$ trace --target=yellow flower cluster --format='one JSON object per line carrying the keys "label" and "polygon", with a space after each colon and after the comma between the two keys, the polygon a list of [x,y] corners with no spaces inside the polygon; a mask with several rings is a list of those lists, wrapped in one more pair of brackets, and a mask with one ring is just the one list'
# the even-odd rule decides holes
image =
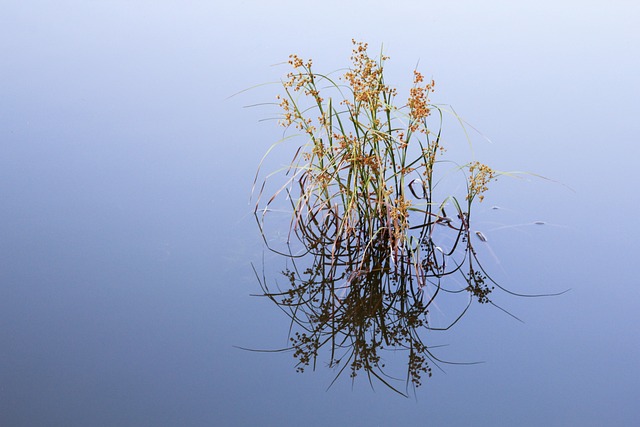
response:
{"label": "yellow flower cluster", "polygon": [[288,80],[283,83],[286,88],[291,87],[295,91],[299,91],[303,87],[313,82],[313,76],[311,72],[312,61],[310,58],[306,63],[294,53],[289,56],[289,64],[297,70],[302,69],[296,72],[291,72],[287,74]]}
{"label": "yellow flower cluster", "polygon": [[287,128],[295,123],[297,129],[303,130],[313,138],[315,135],[316,127],[312,125],[312,119],[303,117],[297,108],[292,108],[289,100],[278,95],[276,97],[279,101],[279,105],[283,112],[282,118],[277,122],[282,126]]}
{"label": "yellow flower cluster", "polygon": [[495,171],[486,165],[476,161],[469,164],[469,191],[466,198],[471,201],[477,195],[481,203],[484,198],[483,193],[488,190],[487,184],[493,179],[495,178]]}
{"label": "yellow flower cluster", "polygon": [[304,61],[295,54],[291,54],[290,56],[289,54],[289,59],[288,63],[295,68],[299,68],[304,67],[308,69],[310,68],[312,64],[312,60],[310,59],[308,60],[306,66],[304,62]]}
{"label": "yellow flower cluster", "polygon": [[[354,46],[351,58],[354,68],[344,74],[344,78],[352,89],[355,103],[363,102],[367,103],[371,111],[377,111],[384,101],[381,99],[381,95],[384,91],[390,96],[395,95],[395,89],[391,89],[383,83],[383,69],[382,62],[390,57],[381,56],[381,62],[379,63],[369,57],[367,53],[368,44],[351,40]],[[348,101],[344,104],[351,105]]]}
{"label": "yellow flower cluster", "polygon": [[434,91],[435,82],[432,79],[430,83],[423,86],[419,86],[424,80],[423,75],[417,71],[414,70],[414,87],[410,89],[410,95],[408,101],[408,105],[410,109],[409,115],[411,120],[410,130],[415,133],[419,128],[422,132],[426,132],[426,127],[420,125],[425,118],[429,116],[430,112],[428,94]]}
{"label": "yellow flower cluster", "polygon": [[279,105],[283,112],[283,117],[278,123],[284,127],[288,127],[292,124],[294,119],[290,105],[289,100],[285,98],[283,98],[279,95],[275,96],[279,101]]}

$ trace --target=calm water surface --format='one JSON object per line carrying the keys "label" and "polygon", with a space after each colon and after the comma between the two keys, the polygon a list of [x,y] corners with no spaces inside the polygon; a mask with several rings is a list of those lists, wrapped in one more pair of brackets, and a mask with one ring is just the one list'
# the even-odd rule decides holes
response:
{"label": "calm water surface", "polygon": [[[638,313],[636,209],[639,202],[634,180],[640,130],[637,115],[640,35],[632,18],[640,11],[634,3],[555,2],[442,5],[434,2],[371,6],[328,4],[323,10],[249,2],[211,6],[166,1],[157,3],[8,3],[0,20],[0,142],[0,424],[10,426],[66,425],[70,426],[419,425],[631,425],[640,415],[634,400],[640,391]],[[367,41],[377,49],[384,41],[393,81],[406,83],[415,64],[436,80],[435,102],[448,103],[492,141],[477,140],[477,154],[498,169],[532,171],[553,179],[502,179],[489,192],[476,226],[488,239],[482,251],[499,280],[515,292],[549,292],[573,289],[561,297],[534,300],[496,294],[496,301],[523,320],[523,324],[491,306],[475,306],[454,330],[432,337],[443,359],[485,362],[474,366],[445,366],[409,400],[376,385],[374,392],[362,377],[352,385],[346,376],[327,391],[335,372],[320,365],[315,373],[296,374],[291,354],[257,354],[233,347],[276,348],[286,345],[288,321],[271,303],[249,295],[260,292],[250,264],[261,265],[264,251],[248,202],[254,173],[264,151],[282,135],[266,109],[242,109],[244,105],[272,101],[276,86],[264,86],[227,100],[227,96],[258,83],[278,80],[286,69],[272,66],[296,51],[327,71],[347,65],[351,36]],[[308,14],[324,25],[321,36],[309,31]],[[285,148],[271,160],[275,166],[285,163],[291,153]],[[278,260],[265,253],[265,262],[276,271]]]}

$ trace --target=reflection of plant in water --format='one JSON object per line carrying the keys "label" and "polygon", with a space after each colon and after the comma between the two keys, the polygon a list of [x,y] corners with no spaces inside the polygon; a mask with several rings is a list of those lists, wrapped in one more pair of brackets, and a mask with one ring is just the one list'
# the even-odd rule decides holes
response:
{"label": "reflection of plant in water", "polygon": [[[424,375],[431,376],[430,363],[437,361],[425,341],[425,334],[432,329],[448,329],[462,317],[473,300],[483,303],[489,302],[491,280],[480,266],[472,244],[470,225],[472,207],[475,201],[481,201],[496,173],[490,167],[475,161],[453,168],[465,176],[466,192],[458,197],[453,193],[436,200],[436,186],[442,181],[435,174],[452,163],[441,160],[444,153],[441,137],[443,110],[429,102],[429,95],[434,89],[434,81],[425,82],[422,74],[415,70],[407,103],[400,107],[395,106],[396,90],[384,82],[384,55],[377,60],[368,57],[367,44],[354,42],[352,68],[342,76],[343,85],[312,70],[312,63],[291,54],[289,62],[293,68],[283,85],[285,93],[277,98],[282,112],[280,124],[286,128],[295,128],[306,136],[306,143],[298,148],[286,172],[287,181],[264,202],[265,181],[258,196],[256,215],[266,243],[266,215],[277,200],[286,201],[292,212],[286,250],[271,249],[291,259],[292,265],[283,272],[288,282],[286,288],[273,290],[264,276],[259,278],[265,294],[292,318],[291,346],[301,372],[307,365],[315,366],[321,347],[330,349],[329,365],[343,371],[348,368],[353,378],[362,370],[387,384],[381,350],[405,349],[408,353],[407,381],[418,387]],[[448,326],[436,328],[429,323],[429,308],[442,292],[468,294],[468,303]],[[447,278],[456,275],[463,283],[455,289]],[[456,214],[450,217],[445,213],[445,207]]]}

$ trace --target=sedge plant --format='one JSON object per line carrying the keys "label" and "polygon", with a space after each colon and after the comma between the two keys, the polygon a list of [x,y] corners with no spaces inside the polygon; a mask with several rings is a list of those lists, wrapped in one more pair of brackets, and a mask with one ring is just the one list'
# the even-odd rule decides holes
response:
{"label": "sedge plant", "polygon": [[[370,57],[366,43],[353,41],[350,69],[337,78],[316,72],[312,62],[291,54],[288,63],[293,68],[282,83],[282,92],[277,98],[279,122],[287,131],[284,143],[293,144],[291,162],[282,172],[269,175],[255,190],[257,223],[268,247],[287,259],[284,285],[276,285],[264,275],[257,275],[264,294],[291,317],[289,342],[300,372],[309,366],[315,368],[322,349],[326,349],[327,364],[337,371],[336,378],[346,370],[353,379],[362,371],[402,394],[390,381],[382,350],[405,350],[407,357],[406,386],[421,386],[424,377],[432,376],[432,365],[439,362],[429,342],[430,331],[448,329],[463,316],[472,302],[486,303],[495,284],[483,269],[473,245],[472,212],[498,174],[491,167],[473,160],[462,164],[447,160],[442,133],[445,109],[429,101],[436,84],[414,69],[408,98],[398,103],[397,89],[385,82],[385,56]],[[466,303],[449,324],[436,327],[430,323],[429,311],[443,293],[466,295]],[[290,214],[285,249],[272,247],[265,231],[275,206],[285,205]],[[449,194],[438,192],[444,178],[462,176],[461,192]],[[267,181],[280,180],[274,190],[267,193]],[[299,136],[300,144],[291,143],[291,135]]]}

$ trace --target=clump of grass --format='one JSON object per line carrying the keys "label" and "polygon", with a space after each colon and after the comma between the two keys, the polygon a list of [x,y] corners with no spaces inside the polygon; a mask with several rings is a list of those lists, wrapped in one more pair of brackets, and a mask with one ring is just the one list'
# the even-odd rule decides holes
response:
{"label": "clump of grass", "polygon": [[[429,330],[449,328],[462,317],[472,302],[488,303],[493,284],[481,265],[472,244],[472,208],[483,199],[491,181],[496,179],[497,173],[487,165],[474,161],[451,168],[452,162],[446,159],[442,133],[445,110],[429,101],[436,84],[414,69],[408,99],[397,104],[397,90],[385,81],[384,66],[389,57],[382,55],[375,59],[369,56],[367,43],[353,41],[352,66],[338,79],[315,72],[312,62],[291,54],[289,61],[292,70],[282,84],[283,92],[276,98],[280,109],[279,123],[287,132],[302,135],[304,142],[296,148],[281,185],[271,194],[265,194],[266,181],[257,193],[256,218],[265,240],[269,214],[277,200],[288,205],[291,213],[286,251],[269,247],[292,261],[283,272],[287,287],[274,289],[264,275],[258,278],[265,294],[291,317],[290,347],[298,361],[298,371],[315,365],[321,348],[328,347],[328,365],[338,369],[338,376],[347,369],[352,377],[363,371],[399,392],[388,380],[381,351],[402,349],[407,351],[406,385],[421,386],[423,378],[432,375],[431,365],[438,362],[427,342]],[[450,324],[435,328],[429,322],[429,310],[443,292],[468,295],[466,305]],[[443,179],[461,175],[465,182],[462,193],[437,196],[436,188]]]}

